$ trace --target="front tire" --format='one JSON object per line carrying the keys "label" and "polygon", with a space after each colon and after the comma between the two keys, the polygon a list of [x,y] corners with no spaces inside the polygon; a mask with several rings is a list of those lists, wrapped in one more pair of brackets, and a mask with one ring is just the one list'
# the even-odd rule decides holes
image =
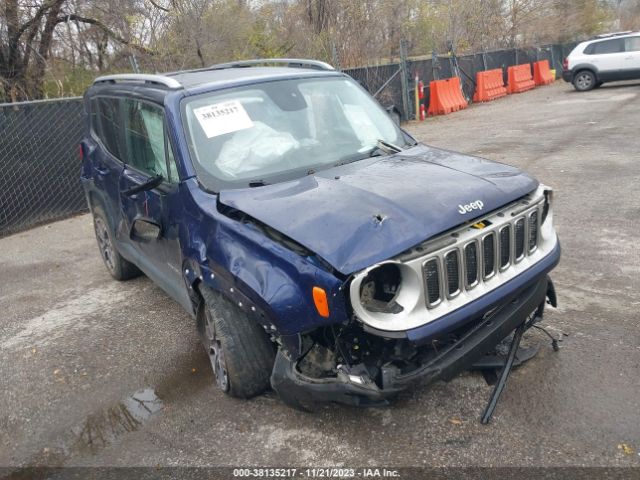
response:
{"label": "front tire", "polygon": [[577,73],[574,77],[573,82],[574,87],[576,90],[581,92],[588,91],[596,87],[597,81],[594,73],[588,70],[582,70]]}
{"label": "front tire", "polygon": [[141,275],[141,271],[132,263],[123,258],[118,251],[115,245],[112,232],[106,215],[101,206],[96,205],[92,208],[94,224],[94,230],[100,253],[106,268],[113,278],[119,281],[127,280]]}
{"label": "front tire", "polygon": [[238,398],[250,398],[264,392],[270,386],[270,378],[275,358],[274,346],[265,332],[243,309],[221,295],[206,288],[201,288],[204,301],[198,312],[198,325],[204,346],[209,356],[217,387],[225,393]]}

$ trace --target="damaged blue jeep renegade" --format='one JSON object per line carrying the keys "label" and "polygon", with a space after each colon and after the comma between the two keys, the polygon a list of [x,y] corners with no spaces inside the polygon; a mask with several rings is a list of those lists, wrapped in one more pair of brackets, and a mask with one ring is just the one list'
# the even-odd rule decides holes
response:
{"label": "damaged blue jeep renegade", "polygon": [[409,385],[449,379],[481,361],[512,332],[541,320],[545,303],[555,304],[555,294],[548,274],[560,260],[560,246],[553,225],[552,190],[517,168],[420,144],[395,124],[386,112],[358,83],[323,62],[289,59],[238,62],[164,75],[124,74],[97,78],[85,94],[86,130],[81,144],[83,188],[93,217],[99,251],[111,276],[122,281],[144,273],[194,316],[219,389],[245,399],[272,387],[286,404],[308,410],[317,402],[340,402],[355,405],[381,405]]}

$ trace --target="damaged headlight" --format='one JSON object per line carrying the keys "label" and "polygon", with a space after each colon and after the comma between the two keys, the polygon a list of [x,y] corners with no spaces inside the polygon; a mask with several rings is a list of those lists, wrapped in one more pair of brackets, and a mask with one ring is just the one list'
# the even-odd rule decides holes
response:
{"label": "damaged headlight", "polygon": [[391,313],[395,314],[403,311],[403,307],[395,300],[400,290],[402,280],[399,266],[396,264],[386,264],[376,268],[369,272],[363,281],[360,288],[360,299],[361,303],[366,310],[375,313]]}
{"label": "damaged headlight", "polygon": [[390,262],[375,266],[368,270],[365,275],[355,280],[359,283],[359,302],[361,307],[369,313],[382,319],[387,315],[391,316],[402,313],[405,309],[412,310],[420,297],[420,280],[414,270],[401,263]]}

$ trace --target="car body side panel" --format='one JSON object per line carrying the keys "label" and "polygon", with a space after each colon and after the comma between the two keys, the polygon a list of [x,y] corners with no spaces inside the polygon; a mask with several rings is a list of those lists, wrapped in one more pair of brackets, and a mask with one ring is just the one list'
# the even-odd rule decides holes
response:
{"label": "car body side panel", "polygon": [[595,55],[591,55],[594,57],[593,61],[604,78],[616,78],[621,76],[624,64],[624,58],[628,55],[624,52],[617,52],[615,53],[610,53]]}
{"label": "car body side panel", "polygon": [[628,80],[632,80],[640,78],[640,50],[636,49],[640,41],[640,36],[635,36],[629,37],[625,40],[626,51],[623,68],[624,72],[624,78]]}
{"label": "car body side panel", "polygon": [[119,206],[118,185],[124,164],[108,152],[92,132],[92,128],[86,114],[90,109],[90,99],[86,96],[84,100],[85,110],[85,133],[80,145],[83,157],[83,164],[81,174],[82,182],[89,182],[91,186],[90,193],[87,192],[87,200],[92,207],[91,202],[99,202],[105,212],[114,231],[117,227]]}

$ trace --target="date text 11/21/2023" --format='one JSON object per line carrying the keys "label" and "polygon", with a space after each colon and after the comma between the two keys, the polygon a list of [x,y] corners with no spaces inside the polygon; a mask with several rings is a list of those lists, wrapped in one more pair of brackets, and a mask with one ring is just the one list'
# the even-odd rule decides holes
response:
{"label": "date text 11/21/2023", "polygon": [[237,478],[335,478],[339,479],[348,478],[401,478],[400,472],[394,469],[380,468],[364,468],[360,469],[348,468],[323,467],[317,468],[239,468],[233,470],[233,476]]}

